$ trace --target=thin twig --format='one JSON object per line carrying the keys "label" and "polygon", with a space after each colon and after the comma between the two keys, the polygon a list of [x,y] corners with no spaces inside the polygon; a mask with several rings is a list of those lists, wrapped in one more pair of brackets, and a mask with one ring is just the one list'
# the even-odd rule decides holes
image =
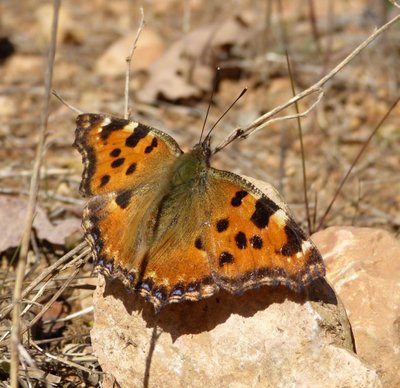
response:
{"label": "thin twig", "polygon": [[[69,204],[81,206],[84,204],[84,200],[61,195],[52,193],[39,193],[39,198],[50,199],[58,201]],[[0,193],[3,194],[7,194],[14,195],[12,194],[23,195],[29,195],[29,191],[27,190],[23,190],[11,188],[3,187],[4,188],[0,188]]]}
{"label": "thin twig", "polygon": [[[301,155],[302,166],[303,184],[303,191],[305,204],[307,224],[308,226],[308,233],[311,234],[311,221],[309,205],[307,190],[307,181],[305,159],[305,155],[303,139],[303,134],[301,122],[300,117],[300,110],[298,105],[298,101],[295,102],[295,107],[297,115],[298,133],[300,143]],[[293,76],[288,50],[286,48],[286,52],[287,64],[291,83],[291,87],[293,95],[296,93],[295,88]]]}
{"label": "thin twig", "polygon": [[396,8],[400,9],[400,4],[398,4],[396,0],[390,0],[388,1],[396,7]]}
{"label": "thin twig", "polygon": [[80,267],[78,267],[62,285],[42,309],[29,323],[24,329],[21,333],[24,333],[40,320],[45,313],[58,298],[75,278],[78,273],[79,273],[80,269]]}
{"label": "thin twig", "polygon": [[392,111],[396,106],[400,100],[400,97],[398,97],[388,110],[381,120],[374,129],[361,148],[355,159],[346,173],[339,185],[330,203],[322,217],[318,226],[317,231],[321,230],[325,222],[326,218],[344,185],[347,180],[353,169],[364,152],[369,144],[373,137],[377,132],[388,117]]}
{"label": "thin twig", "polygon": [[77,369],[78,369],[90,374],[97,373],[96,371],[82,366],[76,363],[55,356],[50,353],[46,352],[42,349],[35,343],[31,341],[31,345],[36,348],[36,349],[47,357],[56,361]]}
{"label": "thin twig", "polygon": [[389,27],[400,19],[400,14],[399,14],[375,31],[364,41],[357,47],[342,61],[324,77],[307,89],[293,97],[283,104],[280,105],[263,115],[251,123],[243,127],[238,127],[227,136],[216,149],[217,151],[223,148],[238,138],[245,138],[247,137],[261,126],[265,127],[265,124],[269,118],[275,115],[297,101],[321,89],[321,87],[339,72],[344,67],[350,62],[365,48],[380,35],[389,28]]}
{"label": "thin twig", "polygon": [[[320,102],[324,95],[324,90],[320,89],[313,92],[319,92],[319,94],[316,100],[312,104],[312,105],[303,112],[298,113],[279,117],[271,119],[268,120],[252,131],[252,134],[272,124],[277,122],[295,119],[301,118],[307,116]],[[246,138],[250,135],[248,134],[246,135],[240,136],[240,138]],[[221,150],[220,146],[216,149]]]}
{"label": "thin twig", "polygon": [[129,55],[126,59],[126,63],[127,65],[126,69],[125,86],[124,99],[125,97],[124,112],[124,118],[127,119],[129,118],[129,86],[131,71],[131,64],[133,55],[140,35],[143,29],[145,24],[144,19],[144,12],[143,7],[140,7],[141,18],[139,26],[136,35],[131,51]]}
{"label": "thin twig", "polygon": [[63,104],[67,107],[74,112],[78,114],[81,114],[84,113],[77,108],[68,103],[67,101],[63,99],[57,91],[53,89],[52,92],[53,95]]}
{"label": "thin twig", "polygon": [[55,54],[57,41],[58,17],[60,4],[60,0],[53,0],[53,19],[51,33],[51,40],[47,63],[45,78],[45,89],[44,104],[41,117],[41,122],[38,142],[31,181],[29,201],[21,244],[19,259],[16,272],[16,279],[13,297],[14,306],[13,311],[11,341],[11,365],[10,376],[12,388],[18,388],[19,355],[18,346],[20,342],[21,330],[21,325],[20,318],[21,308],[19,302],[21,295],[23,281],[25,272],[26,262],[29,246],[32,225],[39,187],[40,177],[40,170],[47,131],[48,114],[53,72]]}
{"label": "thin twig", "polygon": [[[37,278],[32,281],[26,289],[22,292],[21,299],[26,297],[28,295],[43,281],[51,274],[56,271],[62,271],[65,267],[65,265],[70,259],[72,257],[79,252],[81,253],[73,260],[79,260],[90,252],[90,248],[88,246],[86,242],[83,242],[67,253],[51,266],[42,272]],[[12,311],[13,307],[19,300],[14,302],[14,301],[0,312],[0,321],[6,317]],[[58,269],[63,266],[60,270]]]}
{"label": "thin twig", "polygon": [[[90,257],[90,248],[85,250],[77,257],[72,261],[66,264],[62,267],[60,271],[61,271],[70,267],[74,267],[78,272],[81,267],[86,264],[86,263]],[[21,317],[26,313],[35,302],[39,297],[44,290],[48,291],[51,289],[46,285],[53,279],[49,278],[46,282],[38,291],[34,297],[30,300],[21,299],[21,303],[25,301],[27,303],[27,307],[21,315]],[[40,314],[43,314],[51,305],[55,300],[53,296],[53,299],[44,307]],[[4,341],[9,337],[10,331],[6,331],[0,339],[0,343]],[[7,306],[5,313],[10,312],[13,306]],[[69,282],[73,279],[67,278],[69,279],[56,279],[59,281],[67,281]],[[31,285],[24,291],[25,294],[27,290],[32,290],[32,284]],[[58,286],[56,293],[61,293]],[[35,280],[33,283],[38,282]],[[30,328],[31,324],[27,327]],[[76,276],[74,274],[74,279]],[[27,331],[25,329],[23,332]]]}
{"label": "thin twig", "polygon": [[94,309],[93,305],[90,306],[85,308],[61,318],[54,320],[50,320],[43,322],[43,324],[56,323],[61,322],[65,322],[70,320],[84,315],[93,313]]}
{"label": "thin twig", "polygon": [[[71,175],[77,172],[73,169],[61,168],[51,168],[47,169],[42,167],[40,175],[43,176],[47,177],[54,176],[60,176]],[[30,170],[26,170],[14,171],[9,168],[5,169],[0,170],[0,179],[6,178],[23,177],[31,177],[32,173],[32,171]]]}
{"label": "thin twig", "polygon": [[312,33],[316,46],[319,55],[321,52],[321,40],[320,35],[317,24],[315,8],[314,0],[308,0],[309,18],[310,23],[312,31]]}

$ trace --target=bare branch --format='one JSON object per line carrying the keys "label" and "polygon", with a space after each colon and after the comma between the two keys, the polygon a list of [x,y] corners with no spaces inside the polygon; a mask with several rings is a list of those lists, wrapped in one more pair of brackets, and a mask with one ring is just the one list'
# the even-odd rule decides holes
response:
{"label": "bare branch", "polygon": [[124,118],[127,119],[129,118],[129,86],[131,70],[131,64],[133,55],[140,35],[143,29],[145,24],[144,19],[144,11],[142,7],[140,8],[141,16],[140,25],[139,25],[133,45],[131,51],[129,55],[126,59],[127,66],[126,68],[125,87],[124,98],[125,96],[124,113]]}
{"label": "bare branch", "polygon": [[339,185],[332,199],[320,221],[318,227],[316,231],[321,230],[330,211],[332,207],[344,185],[351,173],[354,167],[366,149],[373,137],[381,127],[384,122],[399,102],[400,101],[400,97],[398,97],[385,114],[378,124],[374,129],[370,135],[363,144],[359,152],[348,170]]}
{"label": "bare branch", "polygon": [[[237,138],[245,138],[250,134],[258,129],[260,126],[265,127],[265,123],[269,120],[269,118],[275,115],[294,103],[307,96],[318,91],[332,78],[350,62],[365,48],[380,35],[389,28],[389,27],[400,19],[400,15],[397,15],[388,22],[375,31],[364,41],[357,47],[341,62],[325,76],[309,88],[298,94],[283,104],[278,106],[260,117],[256,120],[246,126],[237,128],[230,133],[225,140],[223,140],[216,150],[220,150],[229,144]],[[397,6],[398,4],[393,2],[393,4]]]}
{"label": "bare branch", "polygon": [[400,9],[400,4],[396,2],[398,1],[395,0],[389,0],[389,2],[393,4],[396,8]]}
{"label": "bare branch", "polygon": [[57,91],[53,89],[52,92],[52,93],[56,98],[60,100],[60,102],[70,109],[71,110],[78,114],[80,114],[84,113],[77,108],[73,106],[67,102],[59,95]]}
{"label": "bare branch", "polygon": [[13,309],[11,341],[11,368],[10,375],[12,388],[17,388],[19,384],[18,382],[19,360],[19,347],[21,332],[21,327],[20,316],[21,312],[20,301],[28,251],[35,208],[36,208],[37,196],[39,188],[40,176],[40,172],[46,136],[48,118],[49,104],[53,74],[54,61],[56,49],[56,39],[57,35],[60,0],[53,0],[53,19],[51,33],[51,41],[48,55],[47,66],[45,76],[45,90],[44,103],[41,118],[41,122],[38,142],[31,180],[29,200],[24,229],[18,263],[16,273],[16,280],[14,289],[13,300],[14,305]]}

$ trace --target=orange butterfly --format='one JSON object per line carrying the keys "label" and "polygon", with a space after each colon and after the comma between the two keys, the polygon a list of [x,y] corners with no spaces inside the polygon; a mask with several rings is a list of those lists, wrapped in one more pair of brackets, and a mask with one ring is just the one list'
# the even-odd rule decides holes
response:
{"label": "orange butterfly", "polygon": [[84,212],[83,225],[86,237],[92,248],[98,268],[107,275],[120,278],[128,288],[137,290],[158,309],[167,304],[186,300],[195,301],[211,296],[221,288],[236,294],[263,285],[283,285],[298,292],[313,280],[325,276],[325,268],[320,254],[315,246],[306,236],[291,216],[285,204],[271,194],[267,196],[262,190],[250,181],[230,172],[215,169],[210,166],[211,151],[209,135],[188,153],[183,153],[173,138],[163,132],[136,122],[99,114],[80,114],[77,119],[75,146],[83,156],[84,170],[80,190],[82,195],[90,197]]}

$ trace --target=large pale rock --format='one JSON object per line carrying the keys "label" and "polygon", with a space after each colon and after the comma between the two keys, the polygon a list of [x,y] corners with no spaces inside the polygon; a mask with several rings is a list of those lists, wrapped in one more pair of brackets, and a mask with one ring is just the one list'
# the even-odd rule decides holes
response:
{"label": "large pale rock", "polygon": [[388,387],[400,387],[400,242],[386,231],[368,228],[342,227],[332,227],[314,235],[313,239],[323,255],[327,268],[328,278],[345,305],[353,330],[358,354],[378,371],[384,385]]}
{"label": "large pale rock", "polygon": [[[273,289],[266,287],[246,292],[238,297],[222,291],[217,296],[193,303],[189,302],[166,306],[159,314],[155,314],[152,305],[135,294],[129,294],[119,280],[109,281],[100,276],[100,282],[94,297],[95,321],[91,335],[95,352],[104,371],[112,375],[122,387],[292,387],[381,387],[377,374],[354,354],[351,331],[344,308],[328,284],[323,280],[316,281],[303,296],[297,295],[282,287]],[[108,379],[108,387],[112,380]]]}

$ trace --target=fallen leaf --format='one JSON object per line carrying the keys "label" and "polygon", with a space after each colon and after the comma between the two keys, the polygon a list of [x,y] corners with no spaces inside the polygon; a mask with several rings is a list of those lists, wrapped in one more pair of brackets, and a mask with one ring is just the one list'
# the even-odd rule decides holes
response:
{"label": "fallen leaf", "polygon": [[[23,198],[4,195],[0,197],[0,230],[2,230],[0,238],[0,252],[3,252],[10,248],[19,247],[22,237],[28,203],[27,199]],[[49,221],[45,212],[39,205],[36,210],[33,225],[39,240],[46,240],[52,244],[63,245],[70,236],[80,230],[80,220],[77,218],[69,218],[62,221],[55,226]]]}
{"label": "fallen leaf", "polygon": [[[180,99],[199,98],[206,91],[210,90],[216,66],[220,59],[226,56],[226,51],[229,47],[242,42],[248,35],[248,27],[244,21],[237,18],[232,18],[222,23],[214,23],[197,28],[173,44],[148,70],[148,80],[138,93],[138,97],[142,102],[152,103],[160,97],[170,101],[176,101]],[[200,71],[195,70],[200,67]]]}
{"label": "fallen leaf", "polygon": [[[125,75],[126,65],[125,58],[129,55],[136,35],[130,32],[113,43],[97,61],[95,68],[96,73],[101,76],[114,77],[119,77]],[[132,70],[137,71],[142,70],[147,68],[159,58],[163,53],[165,48],[162,38],[154,31],[146,27],[142,32],[138,41],[132,60]]]}

